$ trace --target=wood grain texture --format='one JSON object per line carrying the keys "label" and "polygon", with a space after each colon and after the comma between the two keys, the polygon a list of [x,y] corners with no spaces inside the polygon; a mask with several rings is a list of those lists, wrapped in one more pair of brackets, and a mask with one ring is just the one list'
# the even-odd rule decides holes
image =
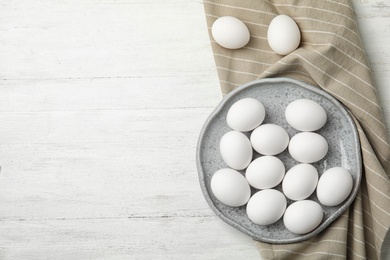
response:
{"label": "wood grain texture", "polygon": [[[0,163],[0,259],[258,259],[259,255],[252,240],[219,220],[209,208],[200,191],[195,164],[195,151],[198,135],[205,119],[221,99],[217,76],[208,37],[201,1],[138,1],[124,0],[52,1],[5,0],[0,3]],[[388,126],[390,122],[390,55],[389,42],[390,8],[382,1],[353,1],[362,37],[377,85]]]}

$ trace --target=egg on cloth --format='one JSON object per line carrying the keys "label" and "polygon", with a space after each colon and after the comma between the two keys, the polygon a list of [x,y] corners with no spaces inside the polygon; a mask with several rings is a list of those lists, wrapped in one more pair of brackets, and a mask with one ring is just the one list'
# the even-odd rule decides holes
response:
{"label": "egg on cloth", "polygon": [[233,207],[238,207],[246,204],[250,197],[251,193],[250,187],[245,178],[240,172],[228,168],[224,168],[219,170],[215,172],[211,179],[210,185],[213,193],[217,199],[226,205]]}
{"label": "egg on cloth", "polygon": [[240,20],[235,17],[229,16],[224,16],[217,19],[213,24],[211,30],[212,35],[215,41],[221,46],[228,49],[238,49],[243,47],[249,42],[250,38],[250,33],[246,25]]}
{"label": "egg on cloth", "polygon": [[294,20],[290,17],[286,15],[278,15],[270,22],[267,33],[267,37],[268,43],[271,49],[275,52],[281,55],[286,55],[297,49],[300,43],[301,38],[301,34],[298,26]]}
{"label": "egg on cloth", "polygon": [[250,131],[259,126],[263,122],[265,115],[265,109],[262,103],[256,99],[252,98],[244,98],[239,100],[232,105],[228,111],[226,120],[230,128],[237,131],[245,132]]}
{"label": "egg on cloth", "polygon": [[341,167],[334,167],[325,171],[321,176],[319,180],[316,193],[319,200],[323,205],[328,206],[336,206],[342,202],[348,197],[351,192],[353,185],[353,180],[352,176],[349,171]]}
{"label": "egg on cloth", "polygon": [[253,149],[257,152],[263,155],[276,155],[284,151],[287,147],[289,143],[289,138],[288,134],[285,129],[278,125],[274,124],[263,124],[256,128],[251,134],[250,139]]}
{"label": "egg on cloth", "polygon": [[284,214],[283,219],[284,224],[287,229],[291,232],[297,234],[304,234],[309,232],[315,229],[321,222],[323,218],[323,211],[321,206],[317,202],[310,200],[301,200],[295,202],[288,206]]}
{"label": "egg on cloth", "polygon": [[282,217],[287,205],[286,197],[280,192],[274,189],[264,189],[254,194],[249,200],[246,208],[247,214],[249,219],[256,224],[261,225],[269,225],[274,223]]}
{"label": "egg on cloth", "polygon": [[247,136],[242,133],[238,131],[230,131],[222,136],[220,143],[220,153],[222,158],[227,165],[232,168],[238,170],[243,170],[248,166],[252,159],[253,152],[251,144]]}

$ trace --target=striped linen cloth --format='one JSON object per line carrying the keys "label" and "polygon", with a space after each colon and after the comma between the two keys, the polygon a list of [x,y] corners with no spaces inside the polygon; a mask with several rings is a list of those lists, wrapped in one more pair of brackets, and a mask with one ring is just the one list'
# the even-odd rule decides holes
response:
{"label": "striped linen cloth", "polygon": [[[377,94],[359,34],[351,0],[244,0],[204,0],[203,4],[216,66],[220,83],[222,94],[226,94],[237,86],[259,78],[277,77],[290,77],[319,87],[334,96],[352,112],[358,128],[363,162],[363,177],[359,193],[350,208],[319,235],[300,243],[278,245],[256,242],[262,259],[379,259],[383,242],[390,225],[390,148],[386,129],[383,120]],[[301,43],[298,49],[284,57],[273,52],[268,45],[266,36],[268,25],[275,16],[281,14],[286,14],[296,21],[301,31]],[[229,50],[218,45],[211,36],[211,26],[216,19],[227,15],[237,17],[247,25],[251,34],[251,40],[243,49]]]}

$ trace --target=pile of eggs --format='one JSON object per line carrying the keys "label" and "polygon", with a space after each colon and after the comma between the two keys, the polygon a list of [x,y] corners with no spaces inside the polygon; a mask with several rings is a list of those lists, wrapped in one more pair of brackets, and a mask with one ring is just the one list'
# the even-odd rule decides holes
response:
{"label": "pile of eggs", "polygon": [[[278,15],[270,22],[267,33],[268,44],[273,51],[281,55],[286,55],[296,49],[300,45],[301,35],[298,26],[292,18],[286,15]],[[219,18],[213,23],[211,31],[213,37],[218,44],[223,47],[229,49],[238,49],[247,45],[250,39],[250,33],[246,25],[240,20],[231,16],[224,16]]]}
{"label": "pile of eggs", "polygon": [[[232,130],[223,135],[220,141],[220,155],[228,167],[216,171],[212,177],[210,185],[214,196],[220,201],[228,206],[239,207],[246,205],[246,212],[249,219],[254,223],[260,225],[271,225],[283,217],[283,223],[290,232],[297,234],[305,234],[315,229],[321,222],[323,218],[323,211],[322,206],[336,206],[343,202],[349,195],[352,189],[353,181],[351,174],[345,169],[341,167],[335,167],[328,169],[319,176],[318,171],[312,164],[323,159],[328,152],[328,143],[324,137],[315,132],[323,127],[327,120],[327,115],[323,107],[314,101],[307,99],[299,99],[292,102],[285,108],[285,118],[288,124],[299,132],[291,138],[283,127],[270,123],[263,124],[266,112],[265,108],[261,102],[252,98],[244,98],[233,104],[228,111],[226,120],[228,125]],[[270,47],[277,54],[286,55],[298,48],[301,38],[299,27],[292,18],[286,15],[278,15],[270,22],[267,33],[267,40]],[[228,49],[240,49],[250,42],[250,33],[246,25],[237,18],[230,16],[223,16],[216,20],[211,29],[212,36],[219,45]],[[286,149],[297,164],[286,171],[285,164],[276,156]],[[315,192],[319,203],[308,198]],[[253,160],[255,151],[262,156]],[[286,199],[293,201],[289,206]],[[252,196],[251,187],[256,191]],[[244,175],[238,171],[244,171]]]}
{"label": "pile of eggs", "polygon": [[[321,222],[323,218],[323,211],[322,206],[336,206],[343,202],[349,195],[353,186],[352,175],[345,169],[341,167],[334,167],[326,170],[320,175],[312,164],[325,158],[328,151],[328,143],[324,137],[315,132],[324,126],[327,120],[327,115],[323,107],[316,102],[308,99],[297,99],[288,104],[284,112],[287,123],[299,132],[290,138],[286,130],[281,126],[270,123],[263,123],[267,111],[259,100],[252,98],[244,98],[235,102],[229,109],[226,117],[226,121],[231,130],[224,134],[220,141],[220,154],[227,167],[216,171],[211,178],[210,186],[213,194],[222,203],[231,207],[240,207],[246,205],[246,214],[253,223],[260,225],[271,225],[283,217],[284,226],[291,232],[297,234],[305,234],[315,229]],[[291,157],[296,161],[295,165],[286,171],[284,162],[276,156],[287,149]],[[319,203],[309,198],[315,191]],[[261,156],[253,160],[255,151]],[[288,206],[287,198],[293,202]],[[251,186],[255,191],[252,195]]]}

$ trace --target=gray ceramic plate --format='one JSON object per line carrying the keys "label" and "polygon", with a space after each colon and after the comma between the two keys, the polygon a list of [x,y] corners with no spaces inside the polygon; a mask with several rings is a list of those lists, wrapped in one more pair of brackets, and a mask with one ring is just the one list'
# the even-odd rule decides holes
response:
{"label": "gray ceramic plate", "polygon": [[[322,231],[333,221],[343,213],[352,202],[357,194],[362,176],[360,146],[356,127],[348,111],[333,97],[316,87],[288,78],[273,78],[257,80],[244,85],[227,94],[211,114],[205,123],[199,137],[196,157],[200,183],[203,194],[211,208],[222,220],[258,241],[277,244],[290,243],[306,240]],[[330,207],[323,206],[324,217],[320,225],[310,233],[299,235],[289,232],[284,226],[282,219],[273,224],[266,226],[256,225],[249,220],[246,214],[246,205],[236,208],[227,206],[218,201],[211,191],[210,182],[212,176],[217,170],[228,167],[223,161],[219,152],[219,143],[222,136],[230,130],[226,122],[227,111],[234,102],[247,97],[255,98],[262,102],[266,109],[266,116],[263,123],[272,123],[282,126],[288,133],[291,139],[298,131],[289,126],[284,117],[284,112],[287,105],[294,100],[304,98],[313,100],[320,104],[327,112],[328,119],[324,127],[317,131],[328,140],[329,150],[325,158],[313,164],[317,169],[320,175],[328,168],[340,166],[350,171],[353,177],[353,188],[348,198],[338,206]],[[283,161],[287,170],[299,163],[290,157],[289,152],[286,150],[277,156]],[[308,198],[318,202],[315,192]],[[281,191],[281,184],[275,188]],[[260,156],[254,152],[254,158]],[[252,189],[252,194],[258,190]],[[288,200],[288,205],[293,202]],[[243,175],[245,171],[240,171]],[[250,133],[246,133],[248,137]]]}

